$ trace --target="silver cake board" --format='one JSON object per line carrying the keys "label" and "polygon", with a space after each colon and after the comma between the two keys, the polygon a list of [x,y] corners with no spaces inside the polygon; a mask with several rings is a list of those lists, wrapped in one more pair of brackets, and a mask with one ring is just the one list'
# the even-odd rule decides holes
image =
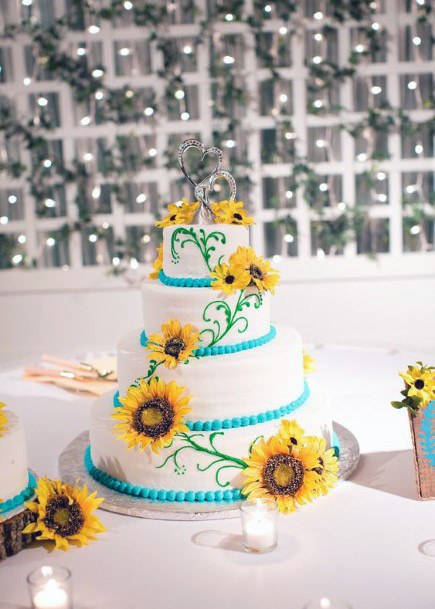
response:
{"label": "silver cake board", "polygon": [[[59,457],[59,471],[64,483],[85,485],[92,491],[97,491],[98,496],[106,498],[100,509],[125,515],[143,518],[167,520],[207,520],[222,519],[238,517],[238,511],[241,501],[215,503],[177,502],[161,502],[123,494],[109,488],[96,481],[85,469],[83,460],[85,451],[89,443],[89,431],[84,431],[75,438],[65,449]],[[360,455],[360,451],[358,442],[354,435],[346,428],[334,422],[333,428],[339,440],[340,445],[339,468],[339,479],[344,480],[350,477],[357,467]]]}

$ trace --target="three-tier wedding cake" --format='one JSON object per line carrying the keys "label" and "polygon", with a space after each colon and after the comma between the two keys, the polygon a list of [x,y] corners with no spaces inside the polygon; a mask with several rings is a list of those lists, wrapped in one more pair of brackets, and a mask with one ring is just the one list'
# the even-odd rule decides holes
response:
{"label": "three-tier wedding cake", "polygon": [[[304,374],[302,341],[298,333],[291,328],[271,323],[270,298],[278,282],[278,273],[249,247],[249,225],[253,222],[241,203],[230,200],[205,206],[212,221],[208,223],[197,213],[203,202],[189,203],[184,200],[181,205],[170,205],[168,216],[157,225],[163,226],[163,242],[150,279],[145,280],[142,287],[143,327],[132,331],[121,339],[117,353],[119,392],[98,398],[93,406],[89,445],[85,455],[85,467],[94,478],[117,491],[159,501],[193,502],[233,501],[241,499],[247,467],[251,474],[264,457],[259,476],[269,488],[296,495],[305,484],[306,496],[315,495],[314,478],[324,483],[330,474],[336,478],[336,462],[328,470],[327,462],[332,462],[332,425],[323,393],[308,384]],[[318,441],[317,452],[304,453],[302,431]],[[279,428],[285,441],[278,446],[268,444],[266,438],[276,435]],[[313,475],[308,489],[307,474]]]}

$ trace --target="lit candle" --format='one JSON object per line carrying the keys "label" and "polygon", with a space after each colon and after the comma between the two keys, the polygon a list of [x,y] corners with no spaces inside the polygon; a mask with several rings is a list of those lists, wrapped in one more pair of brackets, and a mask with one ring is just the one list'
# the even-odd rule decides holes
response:
{"label": "lit candle", "polygon": [[53,578],[47,581],[44,587],[36,592],[33,598],[34,609],[68,609],[68,596],[66,591],[59,587],[59,584]]}
{"label": "lit candle", "polygon": [[242,529],[244,546],[247,551],[261,553],[269,551],[275,548],[277,544],[277,506],[275,502],[269,501],[255,500],[257,501],[246,501],[241,505]]}

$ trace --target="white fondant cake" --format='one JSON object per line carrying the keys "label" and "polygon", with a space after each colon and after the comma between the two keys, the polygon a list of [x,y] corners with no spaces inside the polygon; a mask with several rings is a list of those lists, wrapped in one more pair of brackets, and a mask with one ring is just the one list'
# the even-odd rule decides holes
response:
{"label": "white fondant cake", "polygon": [[7,423],[5,429],[0,435],[0,498],[3,503],[18,495],[27,487],[28,483],[27,454],[24,430],[18,415],[8,410],[3,411],[7,418]]}
{"label": "white fondant cake", "polygon": [[[176,280],[207,278],[217,263],[226,262],[239,246],[248,245],[248,229],[243,226],[215,224],[211,225],[178,225],[165,228],[163,234],[163,272],[175,285],[167,285],[158,280],[145,280],[142,289],[144,331],[137,329],[123,337],[118,346],[117,363],[120,396],[124,398],[132,385],[138,386],[143,378],[148,382],[157,377],[167,384],[172,380],[191,396],[188,414],[184,422],[189,428],[188,432],[178,433],[155,452],[148,446],[130,446],[116,434],[115,426],[119,423],[113,416],[120,404],[112,394],[101,397],[93,404],[90,433],[90,453],[85,460],[89,471],[104,483],[122,491],[162,500],[192,501],[232,499],[241,487],[241,460],[248,457],[251,444],[262,436],[267,438],[275,433],[282,418],[296,419],[308,434],[325,437],[331,445],[332,424],[325,397],[317,388],[309,390],[304,378],[302,341],[297,332],[285,327],[272,328],[270,324],[270,294],[265,288],[260,292],[256,285],[239,289],[229,296],[212,287],[181,287]],[[170,319],[182,325],[192,324],[199,335],[198,346],[186,360],[175,361],[173,368],[152,361],[153,355],[145,347],[150,334],[162,335],[162,328]],[[156,400],[144,404],[134,423],[136,437],[140,426],[161,424],[161,412]]]}

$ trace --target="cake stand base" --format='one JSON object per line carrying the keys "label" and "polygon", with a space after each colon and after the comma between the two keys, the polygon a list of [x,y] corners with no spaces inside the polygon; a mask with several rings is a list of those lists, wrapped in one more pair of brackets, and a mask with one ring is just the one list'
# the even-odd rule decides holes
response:
{"label": "cake stand base", "polygon": [[[86,484],[91,491],[97,491],[98,495],[106,499],[100,509],[135,517],[168,520],[209,520],[239,517],[238,509],[241,501],[216,503],[160,502],[119,493],[99,483],[90,476],[84,467],[83,460],[85,450],[89,443],[89,432],[85,431],[76,437],[65,449],[59,457],[59,469],[63,482],[71,484]],[[350,431],[334,421],[333,426],[340,443],[339,472],[340,481],[349,478],[356,468],[358,463],[360,454],[358,441]]]}

